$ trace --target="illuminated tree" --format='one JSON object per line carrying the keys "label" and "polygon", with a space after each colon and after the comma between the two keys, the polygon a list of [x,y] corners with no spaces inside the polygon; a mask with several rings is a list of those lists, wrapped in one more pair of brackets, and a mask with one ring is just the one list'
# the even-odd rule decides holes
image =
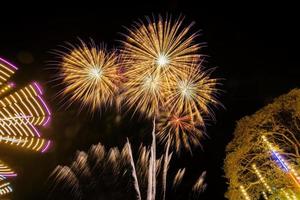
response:
{"label": "illuminated tree", "polygon": [[226,176],[229,182],[229,187],[225,197],[232,200],[239,199],[247,199],[247,195],[251,199],[259,199],[264,198],[273,199],[289,195],[291,199],[299,198],[300,190],[300,157],[299,151],[300,145],[300,90],[296,89],[287,94],[275,99],[273,103],[266,106],[251,116],[247,116],[238,121],[234,134],[234,138],[229,144],[226,149],[227,154],[224,167]]}

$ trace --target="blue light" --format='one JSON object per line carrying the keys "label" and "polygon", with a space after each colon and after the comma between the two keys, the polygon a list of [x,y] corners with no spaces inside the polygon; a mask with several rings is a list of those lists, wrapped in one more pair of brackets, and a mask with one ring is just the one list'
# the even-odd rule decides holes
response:
{"label": "blue light", "polygon": [[272,155],[273,159],[277,162],[276,163],[280,165],[282,169],[286,172],[289,172],[289,168],[288,167],[282,158],[276,151],[272,150]]}

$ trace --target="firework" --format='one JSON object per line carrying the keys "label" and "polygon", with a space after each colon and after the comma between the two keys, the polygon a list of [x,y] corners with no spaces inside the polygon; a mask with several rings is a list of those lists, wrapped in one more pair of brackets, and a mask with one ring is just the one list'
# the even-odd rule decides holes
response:
{"label": "firework", "polygon": [[159,141],[163,143],[167,146],[170,145],[175,147],[176,152],[180,152],[181,147],[191,151],[191,146],[199,146],[201,138],[203,137],[204,131],[200,129],[202,127],[193,122],[190,115],[183,114],[179,115],[167,113],[162,113],[159,118],[157,125],[157,134]]}
{"label": "firework", "polygon": [[183,17],[181,17],[177,20],[173,20],[169,17],[163,18],[159,15],[158,20],[147,18],[146,24],[142,21],[135,23],[132,29],[128,29],[128,34],[124,36],[127,38],[122,41],[123,47],[121,51],[122,59],[125,70],[124,75],[126,81],[124,84],[124,94],[125,103],[130,108],[134,108],[135,111],[139,111],[147,117],[155,115],[159,112],[160,107],[164,106],[164,96],[165,90],[169,88],[169,81],[173,78],[179,77],[185,75],[187,67],[188,69],[191,63],[199,61],[200,55],[197,53],[200,48],[200,44],[195,44],[194,40],[198,33],[189,34],[192,24],[186,27],[182,27]]}
{"label": "firework", "polygon": [[[160,184],[153,182],[153,177],[148,175],[151,174],[156,177],[162,176],[162,157],[156,160],[155,161],[155,168],[152,172],[153,167],[149,166],[153,158],[151,154],[151,147],[149,150],[147,147],[141,146],[139,151],[137,160],[134,161],[132,149],[130,144],[128,141],[121,150],[115,147],[106,151],[104,146],[100,144],[92,146],[88,152],[89,153],[81,152],[77,153],[76,157],[70,167],[66,166],[58,166],[53,172],[50,177],[54,184],[52,188],[56,192],[51,194],[51,195],[59,194],[57,196],[51,196],[55,199],[65,199],[67,194],[74,199],[91,199],[88,197],[110,199],[160,199],[160,194],[154,194],[153,187],[163,190]],[[180,171],[180,175],[176,175],[173,181],[178,186],[182,179],[185,169]],[[204,179],[203,175],[200,183],[199,179],[196,184],[198,187],[193,189],[202,191],[201,185]],[[64,193],[63,197],[59,195]]]}
{"label": "firework", "polygon": [[125,35],[126,40],[122,41],[123,47],[122,52],[122,56],[126,65],[130,71],[130,75],[143,76],[150,74],[158,73],[169,77],[174,75],[179,76],[185,72],[186,68],[190,68],[190,64],[200,59],[200,55],[197,51],[201,48],[199,44],[195,43],[195,39],[199,33],[190,33],[193,23],[188,26],[183,26],[184,17],[179,17],[176,21],[169,17],[162,18],[164,17],[159,16],[158,19],[150,19],[148,16],[145,22],[141,20],[135,23],[132,29],[127,29],[129,33]]}
{"label": "firework", "polygon": [[199,193],[205,190],[207,185],[206,185],[205,181],[206,175],[206,171],[204,171],[199,177],[196,181],[192,189],[195,194],[198,195],[199,195]]}
{"label": "firework", "polygon": [[173,181],[173,188],[175,188],[181,183],[185,173],[185,168],[181,169],[179,169],[176,174]]}
{"label": "firework", "polygon": [[80,40],[80,45],[76,46],[70,45],[67,53],[59,52],[62,59],[59,70],[60,72],[57,78],[58,80],[62,80],[65,86],[61,94],[66,96],[63,98],[68,98],[68,102],[72,103],[75,101],[80,101],[83,106],[87,106],[92,110],[98,109],[103,106],[112,104],[118,90],[118,84],[120,80],[119,71],[120,63],[119,65],[117,54],[114,52],[108,52],[104,46],[98,47],[92,42],[89,45]]}
{"label": "firework", "polygon": [[208,116],[214,119],[213,111],[211,106],[215,106],[220,104],[217,99],[218,90],[216,86],[218,85],[217,79],[210,78],[211,71],[206,72],[200,69],[200,65],[195,65],[194,67],[189,69],[187,74],[181,76],[175,80],[170,81],[170,88],[167,92],[166,97],[167,101],[166,104],[169,108],[170,112],[175,114],[186,113],[190,116],[192,121],[196,123],[200,123],[204,127],[204,117]]}

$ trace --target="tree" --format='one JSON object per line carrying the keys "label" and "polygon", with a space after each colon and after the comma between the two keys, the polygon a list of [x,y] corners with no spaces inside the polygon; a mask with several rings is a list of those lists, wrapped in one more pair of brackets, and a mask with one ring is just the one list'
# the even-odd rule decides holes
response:
{"label": "tree", "polygon": [[226,177],[229,181],[229,187],[225,197],[232,200],[241,199],[259,199],[266,198],[270,199],[282,196],[290,195],[291,199],[296,197],[300,191],[300,185],[297,178],[300,168],[300,157],[299,153],[300,143],[300,89],[295,89],[287,94],[283,95],[276,99],[270,104],[261,109],[251,116],[247,116],[239,120],[236,127],[233,140],[228,145],[226,149],[226,155],[224,167]]}

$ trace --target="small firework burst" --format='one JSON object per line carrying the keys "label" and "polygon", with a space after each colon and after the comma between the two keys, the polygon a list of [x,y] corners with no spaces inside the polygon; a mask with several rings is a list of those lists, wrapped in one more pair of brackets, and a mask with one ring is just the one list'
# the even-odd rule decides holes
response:
{"label": "small firework burst", "polygon": [[169,144],[172,147],[174,147],[177,153],[183,148],[190,151],[192,146],[199,146],[204,133],[203,127],[199,123],[198,125],[193,122],[191,115],[181,114],[171,114],[165,112],[160,115],[157,124],[157,135],[160,142],[164,143],[167,148]]}
{"label": "small firework burst", "polygon": [[61,94],[66,96],[63,98],[69,98],[68,102],[72,103],[75,101],[81,102],[82,106],[87,106],[93,111],[100,108],[102,106],[111,105],[116,96],[118,89],[118,84],[120,80],[119,71],[119,66],[120,66],[116,52],[108,52],[104,46],[98,47],[92,42],[89,45],[80,40],[80,45],[76,46],[70,45],[69,52],[60,52],[58,53],[62,58],[57,79],[62,80],[65,86]]}

